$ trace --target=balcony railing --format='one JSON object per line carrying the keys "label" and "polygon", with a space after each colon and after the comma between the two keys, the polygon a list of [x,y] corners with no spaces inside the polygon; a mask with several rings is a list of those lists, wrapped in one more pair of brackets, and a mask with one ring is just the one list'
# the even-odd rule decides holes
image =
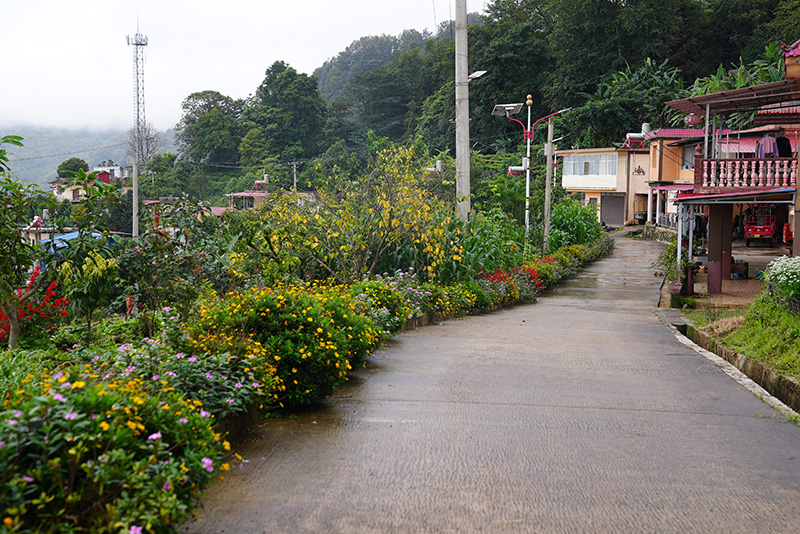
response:
{"label": "balcony railing", "polygon": [[710,193],[721,193],[730,192],[740,189],[778,188],[785,187],[796,187],[798,161],[794,158],[740,159],[698,159],[695,168],[695,192]]}

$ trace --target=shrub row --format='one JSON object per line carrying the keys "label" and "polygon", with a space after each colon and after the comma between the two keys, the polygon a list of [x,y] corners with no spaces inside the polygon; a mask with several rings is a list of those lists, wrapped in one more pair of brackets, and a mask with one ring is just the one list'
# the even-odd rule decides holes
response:
{"label": "shrub row", "polygon": [[0,360],[0,384],[5,392],[0,419],[0,509],[4,528],[16,532],[166,532],[185,519],[212,478],[228,465],[218,463],[230,445],[214,430],[213,423],[256,407],[297,406],[330,395],[378,346],[409,319],[423,314],[460,315],[495,306],[535,300],[541,289],[575,273],[583,264],[609,253],[614,240],[604,235],[596,244],[566,246],[549,257],[530,261],[520,268],[481,273],[475,279],[448,286],[420,283],[414,273],[400,271],[347,286],[317,283],[276,288],[254,287],[242,292],[204,295],[197,316],[183,324],[169,307],[160,311],[161,331],[155,338],[97,348],[74,347],[66,356],[8,354]]}

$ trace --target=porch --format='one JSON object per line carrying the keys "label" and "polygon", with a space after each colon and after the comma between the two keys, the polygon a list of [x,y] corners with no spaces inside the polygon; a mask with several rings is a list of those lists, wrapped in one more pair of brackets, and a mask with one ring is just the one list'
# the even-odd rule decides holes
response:
{"label": "porch", "polygon": [[734,193],[742,191],[748,191],[769,190],[777,188],[796,188],[798,162],[796,158],[770,158],[756,159],[750,158],[728,159],[709,159],[697,158],[695,168],[694,193],[714,194]]}

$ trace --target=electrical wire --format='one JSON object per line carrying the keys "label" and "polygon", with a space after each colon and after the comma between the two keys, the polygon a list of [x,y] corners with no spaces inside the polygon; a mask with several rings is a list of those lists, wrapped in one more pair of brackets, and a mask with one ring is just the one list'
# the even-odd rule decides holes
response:
{"label": "electrical wire", "polygon": [[16,162],[50,158],[83,154],[87,152],[92,152],[109,148],[113,148],[125,146],[129,143],[118,143],[120,144],[109,145],[88,149],[77,151],[65,152],[63,153],[29,157],[23,158],[14,158],[13,154],[9,159]]}

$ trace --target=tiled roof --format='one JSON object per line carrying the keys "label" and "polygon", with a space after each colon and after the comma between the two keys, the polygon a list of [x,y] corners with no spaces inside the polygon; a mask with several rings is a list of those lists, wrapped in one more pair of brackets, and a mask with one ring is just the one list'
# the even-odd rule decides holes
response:
{"label": "tiled roof", "polygon": [[[671,129],[665,128],[663,129],[653,130],[644,137],[649,140],[655,138],[691,138],[702,137],[705,135],[703,129]],[[732,131],[728,129],[721,130],[721,135],[727,135]]]}
{"label": "tiled roof", "polygon": [[796,57],[800,56],[800,39],[791,45],[787,45],[783,44],[781,45],[784,52],[784,57]]}

